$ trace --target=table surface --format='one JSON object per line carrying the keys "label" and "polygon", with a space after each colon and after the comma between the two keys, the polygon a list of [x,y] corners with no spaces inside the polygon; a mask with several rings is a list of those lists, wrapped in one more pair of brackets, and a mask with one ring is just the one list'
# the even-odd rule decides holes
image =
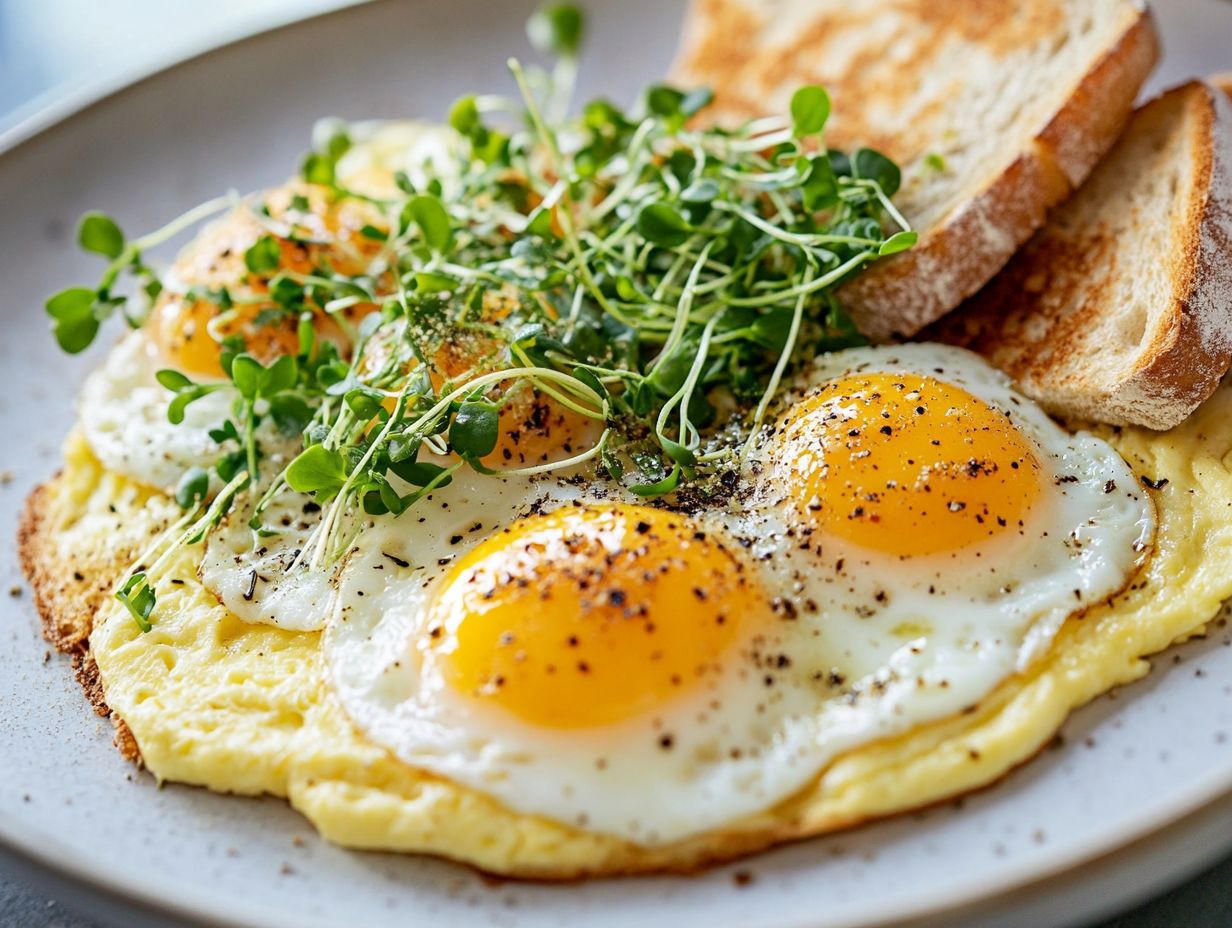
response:
{"label": "table surface", "polygon": [[[133,49],[160,61],[259,27],[337,6],[354,0],[221,0],[209,4],[167,3],[163,0],[113,0],[107,4],[87,0],[0,0],[0,132],[49,104],[98,78],[120,75],[140,66]],[[1232,861],[1231,857],[1178,888],[1136,910],[1104,923],[1098,928],[1222,928],[1232,924]],[[0,928],[95,928],[95,924],[20,883],[0,868]]]}

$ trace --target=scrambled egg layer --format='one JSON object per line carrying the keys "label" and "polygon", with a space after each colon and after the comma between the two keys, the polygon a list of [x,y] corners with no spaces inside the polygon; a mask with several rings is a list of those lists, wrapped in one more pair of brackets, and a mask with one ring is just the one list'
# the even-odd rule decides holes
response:
{"label": "scrambled egg layer", "polygon": [[[968,713],[852,752],[835,761],[803,792],[772,809],[680,843],[649,849],[511,811],[478,793],[410,768],[359,735],[324,682],[318,635],[245,624],[222,609],[195,579],[200,549],[186,550],[157,588],[159,609],[154,631],[143,635],[120,605],[109,599],[98,613],[91,643],[110,707],[130,727],[149,769],[160,779],[199,784],[221,792],[283,795],[330,840],[350,847],[440,854],[501,874],[545,878],[690,868],[789,839],[811,835],[928,804],[990,783],[1041,749],[1075,706],[1148,673],[1147,656],[1200,631],[1232,593],[1232,387],[1225,386],[1183,425],[1166,434],[1135,430],[1105,433],[1139,475],[1168,484],[1153,492],[1160,515],[1156,550],[1140,576],[1117,598],[1070,619],[1050,650],[1028,673],[1011,678]],[[164,522],[168,507],[101,468],[80,437],[69,441],[66,468],[48,492],[57,538],[45,540],[52,558],[79,547],[98,549],[101,522],[90,513],[111,512],[136,536]]]}

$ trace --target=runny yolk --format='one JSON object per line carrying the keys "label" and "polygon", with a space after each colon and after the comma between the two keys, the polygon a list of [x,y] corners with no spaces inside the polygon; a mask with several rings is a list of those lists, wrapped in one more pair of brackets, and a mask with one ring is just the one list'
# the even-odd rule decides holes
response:
{"label": "runny yolk", "polygon": [[419,644],[427,672],[434,668],[454,691],[507,712],[533,725],[560,729],[576,729],[608,725],[647,715],[713,679],[771,613],[767,597],[743,562],[721,542],[682,516],[642,506],[611,505],[573,508],[526,518],[480,544],[453,568],[430,609]]}
{"label": "runny yolk", "polygon": [[[220,359],[222,344],[210,331],[210,323],[224,311],[206,298],[189,299],[173,294],[159,301],[147,323],[153,337],[172,367],[189,374],[218,377],[223,375]],[[244,338],[246,351],[266,365],[286,354],[296,354],[300,348],[298,314],[280,313],[275,303],[237,306],[229,311],[225,319],[214,326],[219,337],[237,335]],[[318,340],[332,341],[341,348],[346,348],[347,340],[342,329],[333,318],[321,310],[314,314],[314,326]],[[340,314],[354,325],[375,307],[369,304],[351,306]]]}
{"label": "runny yolk", "polygon": [[[383,223],[380,213],[361,201],[334,198],[325,188],[311,185],[290,185],[270,191],[262,201],[273,220],[292,226],[299,238],[273,236],[279,247],[278,268],[250,273],[245,262],[245,251],[263,236],[274,234],[251,219],[248,206],[240,208],[206,231],[176,263],[177,276],[206,291],[226,288],[237,302],[227,309],[205,296],[163,292],[146,325],[171,366],[188,374],[221,378],[221,338],[243,336],[247,351],[266,364],[299,350],[299,313],[283,311],[269,296],[269,282],[279,272],[362,274],[382,245],[360,233],[364,225]],[[349,347],[343,322],[353,325],[378,307],[359,303],[332,315],[314,306],[313,323],[318,339],[331,341],[344,351]],[[292,202],[302,198],[305,205],[292,207]]]}
{"label": "runny yolk", "polygon": [[[583,414],[536,390],[528,382],[511,380],[498,386],[507,390],[502,397],[499,387],[489,391],[493,401],[499,403],[499,428],[496,447],[480,461],[493,470],[513,470],[562,461],[586,451],[598,440],[604,425],[603,420]],[[485,337],[468,337],[447,342],[433,356],[430,376],[434,389],[440,392],[448,385],[455,388],[495,368],[493,361],[503,363],[495,340]],[[378,367],[384,360],[379,348],[373,354],[372,368]],[[383,405],[392,414],[396,405],[396,397],[387,397]]]}
{"label": "runny yolk", "polygon": [[1019,534],[1042,490],[1042,467],[1033,444],[1006,414],[959,387],[927,376],[878,372],[848,375],[828,383],[788,412],[777,435],[776,477],[792,488],[796,513],[802,523],[872,551],[898,557],[952,553],[1012,533]]}
{"label": "runny yolk", "polygon": [[481,461],[493,470],[511,470],[565,460],[592,447],[602,429],[602,423],[566,407],[551,397],[537,392],[524,383],[500,408],[500,429],[495,449]]}

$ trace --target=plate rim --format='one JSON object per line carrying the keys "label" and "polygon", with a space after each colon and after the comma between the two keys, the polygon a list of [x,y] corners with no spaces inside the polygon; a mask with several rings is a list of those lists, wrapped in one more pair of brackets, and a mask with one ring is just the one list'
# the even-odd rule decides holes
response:
{"label": "plate rim", "polygon": [[[175,884],[176,894],[151,889],[149,882],[129,874],[124,866],[92,859],[71,843],[36,827],[23,826],[0,813],[0,851],[47,876],[156,916],[172,918],[187,924],[225,928],[334,928],[336,922],[316,916],[289,916],[256,902],[233,903],[190,884]],[[825,923],[827,928],[867,928],[932,919],[991,902],[1013,891],[1041,885],[1067,871],[1116,856],[1117,852],[1157,835],[1232,794],[1232,767],[1205,775],[1191,793],[1176,798],[1099,837],[1074,842],[1065,851],[1042,862],[1025,861],[1005,869],[997,878],[966,892],[941,889],[888,910],[857,912],[843,921]],[[409,0],[313,0],[320,5],[303,14],[273,13],[142,65],[120,69],[105,77],[69,85],[61,95],[52,90],[34,100],[48,99],[0,134],[0,174],[16,152],[64,127],[74,119],[166,75],[224,52],[327,19],[358,14],[366,7],[388,6]],[[768,920],[747,923],[750,928],[810,928],[821,923],[808,919],[787,921]],[[1207,849],[1197,857],[1208,864],[1232,847],[1232,835],[1224,845]],[[286,802],[284,797],[262,796],[259,800]],[[1010,774],[1032,763],[1030,759],[1010,770]],[[348,848],[349,853],[372,853]]]}
{"label": "plate rim", "polygon": [[62,126],[65,122],[142,84],[216,53],[266,36],[339,14],[367,4],[388,3],[392,0],[300,0],[313,5],[310,9],[296,13],[287,11],[264,14],[245,24],[236,25],[195,43],[187,42],[177,50],[153,56],[143,64],[121,67],[103,77],[70,80],[40,93],[13,111],[22,115],[15,123],[0,131],[0,158]]}
{"label": "plate rim", "polygon": [[[66,879],[124,905],[138,904],[145,911],[191,924],[224,928],[336,928],[337,922],[317,916],[289,916],[262,904],[219,902],[217,895],[206,893],[191,884],[176,884],[178,896],[150,889],[149,883],[122,866],[91,860],[71,843],[39,829],[15,827],[0,816],[0,848],[54,878]],[[1004,871],[1002,875],[979,889],[957,895],[940,888],[921,903],[917,899],[896,908],[854,914],[841,922],[822,923],[807,918],[791,921],[767,919],[742,923],[746,928],[856,928],[905,924],[936,918],[989,903],[1009,893],[1038,886],[1070,870],[1115,857],[1116,853],[1160,834],[1232,794],[1232,774],[1224,771],[1207,776],[1200,789],[1163,806],[1151,814],[1118,831],[1112,839],[1093,838],[1073,845],[1041,867],[1026,861]],[[1196,854],[1199,864],[1211,861],[1232,847],[1232,835],[1223,846]],[[284,798],[264,794],[256,800],[286,802]],[[576,884],[566,883],[555,888],[568,892]],[[176,789],[203,789],[197,786],[173,784]],[[345,848],[350,853],[368,854],[373,852]]]}

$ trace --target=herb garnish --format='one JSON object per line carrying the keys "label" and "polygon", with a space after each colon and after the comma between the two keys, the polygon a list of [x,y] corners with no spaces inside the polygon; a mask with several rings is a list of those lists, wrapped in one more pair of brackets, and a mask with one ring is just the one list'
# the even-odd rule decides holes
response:
{"label": "herb garnish", "polygon": [[[333,201],[363,200],[384,216],[361,231],[378,249],[368,266],[351,275],[325,265],[304,274],[283,269],[281,240],[295,241],[296,226],[262,213],[268,232],[243,254],[249,277],[267,285],[270,318],[299,317],[299,350],[264,366],[234,336],[223,343],[224,382],[197,383],[178,371],[163,371],[159,382],[175,393],[168,416],[176,422],[195,399],[222,388],[235,393],[234,416],[211,433],[226,451],[214,469],[225,489],[202,514],[209,478],[192,472],[175,495],[189,513],[172,531],[171,546],[197,539],[241,493],[256,494],[251,527],[269,534],[261,515],[277,494],[309,493],[322,508],[320,523],[295,563],[321,569],[346,552],[365,514],[402,513],[465,466],[486,474],[503,429],[501,409],[530,393],[597,424],[594,443],[563,458],[500,472],[527,474],[591,464],[644,498],[672,493],[687,483],[704,491],[715,477],[736,468],[793,362],[862,341],[835,298],[835,289],[871,262],[911,247],[917,238],[891,200],[900,183],[899,168],[878,151],[830,151],[823,141],[832,101],[822,87],[803,86],[792,97],[789,116],[756,120],[736,129],[713,128],[699,118],[713,98],[708,90],[654,86],[628,111],[599,98],[567,118],[583,24],[576,8],[554,4],[539,11],[527,28],[537,48],[557,58],[550,73],[509,61],[520,99],[467,95],[453,104],[448,121],[459,137],[454,164],[425,164],[420,184],[399,174],[397,196],[380,200],[348,188],[337,167],[352,144],[345,125],[328,123],[300,170],[304,182],[321,187]],[[135,325],[141,318],[114,289],[120,275],[132,275],[151,301],[159,297],[158,278],[142,259],[145,250],[225,204],[217,202],[198,208],[154,235],[128,243],[114,222],[95,213],[82,220],[80,243],[111,260],[98,287],[67,289],[47,302],[57,338],[68,352],[86,348],[106,316],[120,307]],[[303,451],[278,474],[263,473],[258,427],[269,418],[286,434],[303,434]],[[376,309],[352,330],[349,355],[317,337],[313,321],[357,305]],[[130,576],[117,594],[145,629],[153,606],[149,567]],[[442,369],[435,354],[450,343],[480,346],[462,372]],[[310,208],[308,198],[297,193],[290,214]]]}

